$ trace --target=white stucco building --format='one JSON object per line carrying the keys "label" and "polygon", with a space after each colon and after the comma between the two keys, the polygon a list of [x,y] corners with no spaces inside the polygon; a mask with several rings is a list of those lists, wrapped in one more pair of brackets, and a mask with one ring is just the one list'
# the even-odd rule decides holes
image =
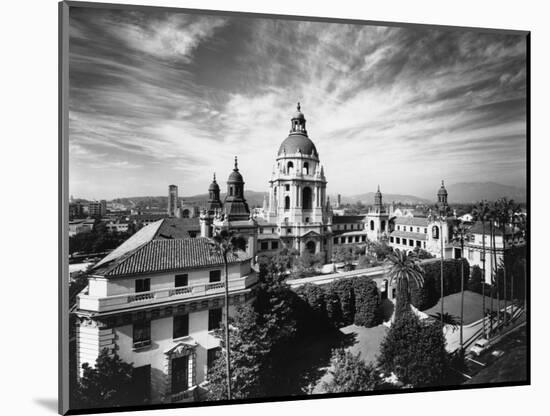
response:
{"label": "white stucco building", "polygon": [[[207,238],[172,238],[184,234],[185,221],[177,218],[163,219],[145,227],[112,252],[94,267],[87,287],[78,295],[75,313],[77,320],[76,338],[77,342],[77,365],[81,374],[81,365],[86,362],[93,366],[101,350],[116,351],[123,361],[133,363],[137,395],[151,403],[166,403],[196,400],[199,385],[207,381],[209,368],[219,350],[219,340],[212,334],[223,318],[223,295],[224,289],[223,262],[220,256],[212,255]],[[250,257],[244,253],[229,258],[229,270],[230,314],[235,310],[236,305],[251,300],[251,288],[257,283],[257,275],[251,267]]]}

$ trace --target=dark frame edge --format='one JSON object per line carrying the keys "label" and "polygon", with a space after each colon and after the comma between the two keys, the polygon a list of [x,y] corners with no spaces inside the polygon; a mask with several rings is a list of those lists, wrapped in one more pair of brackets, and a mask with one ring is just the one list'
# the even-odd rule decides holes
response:
{"label": "dark frame edge", "polygon": [[479,32],[492,32],[502,34],[525,35],[530,34],[529,30],[508,29],[496,28],[489,28],[470,26],[441,25],[429,23],[418,23],[386,21],[370,20],[347,18],[336,18],[320,16],[289,15],[283,14],[239,11],[218,10],[210,9],[191,9],[182,7],[166,6],[159,6],[132,4],[102,3],[93,2],[67,0],[62,2],[72,7],[100,8],[104,8],[120,10],[136,10],[149,11],[153,10],[171,12],[220,16],[233,16],[238,15],[241,17],[276,19],[347,24],[372,25],[395,27],[404,27],[422,29],[467,30]]}
{"label": "dark frame edge", "polygon": [[58,5],[58,222],[58,249],[59,253],[58,264],[58,385],[58,413],[64,415],[70,410],[69,395],[69,334],[68,251],[68,135],[68,108],[69,80],[68,76],[69,50],[69,5],[62,0]]}

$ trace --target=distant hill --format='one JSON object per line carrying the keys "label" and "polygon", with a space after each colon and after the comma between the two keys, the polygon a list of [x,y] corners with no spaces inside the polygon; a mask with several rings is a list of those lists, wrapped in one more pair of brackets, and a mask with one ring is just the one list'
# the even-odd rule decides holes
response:
{"label": "distant hill", "polygon": [[[141,196],[139,197],[130,197],[113,199],[112,202],[120,203],[129,208],[135,206],[139,206],[143,207],[148,206],[163,209],[167,208],[167,196]],[[258,206],[262,207],[264,196],[268,194],[263,192],[248,191],[245,190],[245,197],[250,207]],[[196,204],[201,206],[206,204],[208,198],[208,194],[198,194],[200,195],[186,196],[178,198],[185,203]],[[221,193],[220,196],[222,202],[225,198],[225,193]]]}
{"label": "distant hill", "polygon": [[[392,202],[399,203],[416,205],[414,204],[424,204],[431,203],[430,200],[411,195],[391,194],[383,193],[383,203],[388,204]],[[359,201],[366,205],[370,205],[374,203],[375,192],[369,192],[367,193],[350,196],[346,196],[342,195],[341,199],[343,204],[349,203],[351,204],[359,202]],[[331,202],[337,202],[337,196],[331,196]]]}
{"label": "distant hill", "polygon": [[502,197],[506,197],[512,199],[516,202],[526,202],[526,189],[523,188],[505,185],[493,182],[465,182],[446,185],[449,195],[449,202],[466,203],[474,202],[482,200],[495,200]]}

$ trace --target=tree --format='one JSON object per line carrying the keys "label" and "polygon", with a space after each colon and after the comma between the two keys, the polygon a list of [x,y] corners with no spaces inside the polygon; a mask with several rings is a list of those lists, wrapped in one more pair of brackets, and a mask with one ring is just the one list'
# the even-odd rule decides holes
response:
{"label": "tree", "polygon": [[378,374],[373,365],[367,364],[362,359],[359,352],[356,356],[350,352],[343,349],[334,349],[331,360],[331,368],[329,371],[331,378],[329,382],[323,382],[323,388],[326,393],[365,392],[373,390],[378,386],[379,382]]}
{"label": "tree", "polygon": [[230,360],[231,374],[231,390],[232,398],[237,399],[256,397],[263,395],[261,383],[261,373],[267,355],[271,347],[271,341],[266,335],[267,330],[266,326],[258,326],[259,317],[250,304],[239,308],[235,317],[231,322],[229,333],[230,345],[228,349],[225,343],[226,326],[222,327],[216,335],[221,338],[221,343],[223,348],[208,373],[208,392],[207,399],[212,401],[225,399],[228,397],[226,365],[227,355],[226,351],[231,350]]}
{"label": "tree", "polygon": [[[216,232],[210,241],[210,248],[212,253],[222,257],[224,266],[224,288],[225,286],[224,296],[225,314],[224,321],[225,329],[229,327],[228,323],[229,317],[229,283],[228,262],[228,258],[230,255],[234,256],[246,249],[246,241],[242,236],[238,235],[235,231],[223,229],[222,231]],[[226,354],[227,399],[231,401],[231,380],[230,357],[230,353],[229,349],[230,345],[229,338],[229,331],[225,331],[226,336],[225,343],[227,347]]]}
{"label": "tree", "polygon": [[397,292],[396,309],[395,313],[396,319],[405,314],[406,311],[410,311],[410,289],[413,284],[421,288],[424,282],[423,271],[415,255],[398,249],[388,256],[387,260],[390,266],[388,273],[390,280],[390,284],[396,283],[397,287]]}
{"label": "tree", "polygon": [[417,246],[413,250],[416,256],[421,260],[426,259],[430,259],[435,257],[425,250]]}
{"label": "tree", "polygon": [[[460,266],[460,283],[461,301],[460,324],[460,349],[463,350],[463,327],[464,305],[464,263],[465,262],[461,261]],[[469,226],[461,222],[456,228],[453,238],[454,241],[459,243],[461,248],[461,259],[464,259],[464,243],[470,230]]]}
{"label": "tree", "polygon": [[[486,247],[485,243],[486,239],[485,235],[486,227],[485,229],[486,223],[489,217],[489,207],[486,201],[481,201],[474,206],[473,215],[474,220],[482,222],[482,258],[481,256],[482,264],[482,281],[481,285],[482,301],[482,306],[483,316],[485,317],[486,306],[485,305],[485,295],[486,273]],[[484,334],[486,334],[485,321],[484,317],[482,324],[482,329]]]}
{"label": "tree", "polygon": [[374,253],[378,261],[383,261],[393,252],[393,248],[384,241],[380,241],[382,242],[376,242],[371,245],[370,250]]}
{"label": "tree", "polygon": [[361,276],[353,278],[353,287],[355,298],[355,310],[354,321],[355,325],[370,327],[376,326],[380,324],[382,320],[382,316],[380,308],[380,299],[376,283],[365,276]]}
{"label": "tree", "polygon": [[124,363],[116,353],[110,353],[108,349],[103,349],[97,358],[95,368],[86,363],[82,365],[83,372],[78,385],[76,398],[77,407],[88,408],[126,406],[139,403],[142,399],[134,396],[133,392],[134,388],[132,379],[133,369],[132,364]]}
{"label": "tree", "polygon": [[444,380],[446,371],[448,367],[448,357],[445,347],[445,339],[439,325],[429,320],[420,321],[413,313],[406,313],[392,325],[381,345],[378,364],[385,373],[394,373],[403,383],[412,385],[413,387],[440,386]]}
{"label": "tree", "polygon": [[353,266],[353,261],[355,258],[351,245],[343,245],[337,246],[334,250],[333,257],[333,261],[339,263],[344,263],[344,270],[352,270]]}
{"label": "tree", "polygon": [[484,296],[482,284],[482,272],[481,268],[477,265],[472,266],[472,272],[471,277],[468,282],[468,290],[475,292],[480,293]]}

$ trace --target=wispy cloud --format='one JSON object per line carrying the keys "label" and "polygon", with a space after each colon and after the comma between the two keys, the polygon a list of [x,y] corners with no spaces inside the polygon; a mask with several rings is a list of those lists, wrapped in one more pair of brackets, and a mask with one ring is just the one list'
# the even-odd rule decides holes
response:
{"label": "wispy cloud", "polygon": [[[526,162],[525,131],[525,96],[526,92],[525,39],[519,36],[436,29],[395,28],[231,17],[223,19],[211,16],[154,14],[74,9],[71,18],[71,64],[70,141],[78,147],[71,147],[71,186],[82,196],[104,192],[105,196],[164,193],[168,183],[179,183],[185,195],[206,191],[213,170],[222,178],[231,171],[233,155],[238,155],[248,189],[265,190],[276,153],[289,128],[289,118],[296,101],[302,101],[311,139],[315,141],[329,179],[329,193],[349,193],[371,191],[379,182],[387,191],[425,194],[438,185],[440,177],[452,182],[485,179],[519,185],[525,180]],[[105,171],[122,173],[114,182],[111,175],[96,175],[94,184],[77,182],[99,163],[77,152],[99,155]],[[123,180],[129,168],[137,180]]]}

